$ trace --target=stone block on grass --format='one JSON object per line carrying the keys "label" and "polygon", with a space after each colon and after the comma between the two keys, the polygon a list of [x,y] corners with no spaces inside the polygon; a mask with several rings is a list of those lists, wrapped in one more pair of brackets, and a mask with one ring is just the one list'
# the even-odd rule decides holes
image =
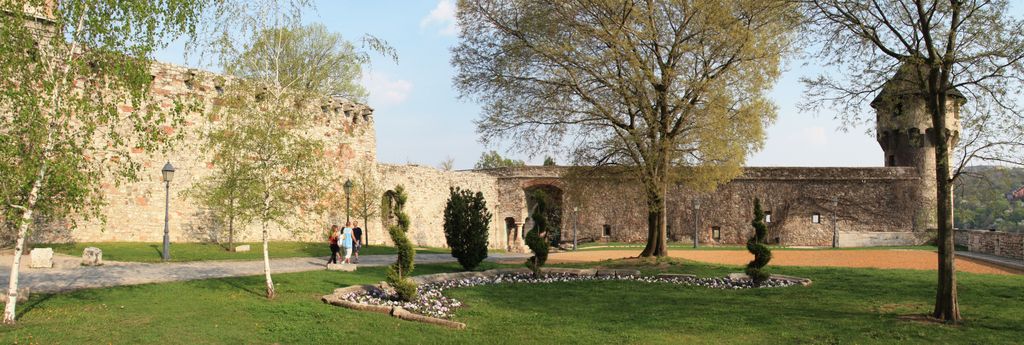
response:
{"label": "stone block on grass", "polygon": [[356,271],[357,267],[356,265],[352,264],[328,264],[327,267],[328,270],[336,271],[340,271],[351,272]]}
{"label": "stone block on grass", "polygon": [[31,252],[31,257],[30,268],[53,268],[53,253],[54,253],[52,248],[34,248]]}
{"label": "stone block on grass", "polygon": [[94,247],[88,247],[84,249],[82,257],[82,266],[98,266],[103,265],[102,255],[102,251],[98,248]]}
{"label": "stone block on grass", "polygon": [[235,252],[248,252],[251,250],[251,246],[249,245],[238,245],[240,246],[236,246],[234,249]]}

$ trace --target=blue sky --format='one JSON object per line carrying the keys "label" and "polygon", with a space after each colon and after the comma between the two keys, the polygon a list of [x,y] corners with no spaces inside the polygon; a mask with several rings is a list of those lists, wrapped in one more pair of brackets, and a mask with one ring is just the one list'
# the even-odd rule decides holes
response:
{"label": "blue sky", "polygon": [[[354,42],[367,33],[387,41],[399,54],[398,64],[385,57],[374,55],[371,66],[365,71],[363,83],[370,92],[369,105],[375,109],[378,155],[378,160],[387,163],[411,163],[435,166],[448,157],[454,159],[456,169],[470,169],[484,150],[496,149],[504,155],[539,165],[543,157],[527,159],[526,155],[514,152],[505,152],[503,147],[484,147],[478,140],[473,121],[479,117],[479,105],[458,100],[451,81],[455,72],[449,61],[449,48],[457,44],[457,28],[454,21],[454,0],[378,0],[374,1],[332,0],[317,2],[316,8],[303,20],[322,23]],[[771,94],[779,109],[777,121],[768,128],[765,149],[748,157],[748,166],[882,166],[883,152],[865,127],[839,131],[840,124],[831,113],[812,114],[799,112],[795,106],[803,96],[803,87],[798,81],[801,76],[812,76],[821,70],[812,63],[791,62]],[[172,47],[157,55],[158,60],[183,64],[180,48]],[[1013,12],[1018,13],[1022,7],[1016,5]],[[561,164],[565,158],[556,157]]]}

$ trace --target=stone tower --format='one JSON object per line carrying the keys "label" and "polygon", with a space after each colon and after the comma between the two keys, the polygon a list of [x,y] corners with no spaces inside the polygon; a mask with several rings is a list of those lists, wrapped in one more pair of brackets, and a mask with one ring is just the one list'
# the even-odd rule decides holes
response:
{"label": "stone tower", "polygon": [[[913,213],[913,231],[923,231],[937,228],[936,213],[936,184],[935,145],[928,134],[933,130],[931,118],[926,108],[925,99],[921,91],[929,72],[918,65],[904,64],[891,79],[884,84],[882,90],[870,104],[876,111],[876,134],[877,140],[883,150],[886,167],[916,167],[920,175],[919,190],[914,193],[920,205]],[[947,130],[953,139],[954,145],[958,140],[961,129],[960,108],[967,99],[957,90],[948,91],[947,106]]]}

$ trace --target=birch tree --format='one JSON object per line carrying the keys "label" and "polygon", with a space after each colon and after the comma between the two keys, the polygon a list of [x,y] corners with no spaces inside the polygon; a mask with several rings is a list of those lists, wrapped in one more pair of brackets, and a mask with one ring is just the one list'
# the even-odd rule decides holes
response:
{"label": "birch tree", "polygon": [[[777,111],[766,94],[780,74],[780,61],[788,51],[797,19],[796,7],[786,0],[694,1],[599,1],[595,0],[543,1],[461,0],[458,4],[457,20],[462,29],[458,46],[453,49],[452,61],[458,72],[453,81],[463,97],[483,103],[483,115],[477,124],[484,143],[508,140],[513,149],[528,152],[569,151],[577,164],[625,167],[645,191],[648,221],[647,245],[640,256],[666,256],[666,194],[670,186],[683,182],[697,188],[711,188],[738,175],[748,154],[762,147],[765,125],[773,120]],[[697,167],[692,175],[679,176],[680,167]]]}
{"label": "birch tree", "polygon": [[[341,92],[347,90],[358,96],[362,89],[353,87],[351,70],[357,71],[366,60],[364,52],[356,52],[339,37],[316,25],[306,26],[302,25],[302,13],[312,6],[305,0],[274,0],[248,1],[220,1],[217,7],[208,13],[207,42],[196,47],[205,47],[210,58],[234,79],[225,88],[223,109],[236,124],[240,155],[239,170],[247,172],[247,199],[238,204],[259,223],[262,234],[265,282],[267,299],[275,297],[269,254],[269,239],[271,226],[294,231],[310,231],[294,227],[298,215],[317,215],[324,211],[327,193],[335,180],[325,156],[324,142],[310,135],[328,114],[320,111],[320,106],[327,96],[324,92]],[[364,38],[364,46],[387,53],[394,53],[389,46],[374,38]],[[212,178],[225,174],[226,170],[218,169]]]}
{"label": "birch tree", "polygon": [[163,149],[170,141],[157,126],[179,124],[186,109],[181,104],[168,110],[146,102],[152,77],[149,69],[152,53],[180,35],[192,33],[204,2],[188,0],[142,1],[127,2],[96,0],[69,1],[19,0],[0,0],[0,89],[4,90],[0,97],[0,169],[3,231],[17,231],[3,323],[15,324],[20,263],[29,233],[49,221],[64,220],[73,221],[99,216],[103,200],[99,182],[133,180],[141,165],[129,155],[132,148],[141,148],[148,152]]}
{"label": "birch tree", "polygon": [[[865,0],[859,1],[813,0],[802,2],[810,22],[809,30],[821,46],[816,56],[842,72],[805,80],[811,100],[803,106],[812,109],[826,107],[840,110],[838,117],[850,124],[862,123],[865,113],[863,105],[880,92],[884,83],[902,69],[911,72],[902,74],[907,92],[923,98],[933,128],[943,129],[925,131],[927,141],[935,147],[938,242],[938,280],[933,317],[953,323],[962,318],[958,307],[954,258],[952,207],[952,185],[972,160],[1020,164],[1024,145],[1024,123],[1020,106],[1017,102],[1024,79],[1024,21],[1007,16],[1008,0]],[[947,112],[960,94],[967,100],[959,114],[964,127],[962,134],[951,130]]]}

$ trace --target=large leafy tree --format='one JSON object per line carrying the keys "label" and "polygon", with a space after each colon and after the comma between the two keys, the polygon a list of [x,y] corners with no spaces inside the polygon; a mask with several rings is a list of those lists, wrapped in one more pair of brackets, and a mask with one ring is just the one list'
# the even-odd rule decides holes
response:
{"label": "large leafy tree", "polygon": [[[815,34],[820,44],[819,58],[845,71],[807,80],[811,97],[810,107],[821,106],[844,110],[840,117],[854,123],[863,118],[863,104],[880,91],[885,82],[903,68],[902,81],[906,92],[922,99],[933,129],[924,131],[929,144],[935,147],[938,244],[938,284],[933,317],[953,322],[961,319],[957,299],[954,254],[951,186],[971,159],[1019,163],[1022,141],[1021,111],[1012,94],[1021,87],[1024,74],[1024,22],[1007,16],[1008,1],[1002,0],[919,0],[863,1],[814,0],[804,2],[804,8],[810,21],[809,31]],[[953,124],[947,115],[960,93],[968,101],[958,114],[964,125],[964,134],[949,130]]]}
{"label": "large leafy tree", "polygon": [[369,55],[364,51],[357,50],[353,44],[343,38],[340,34],[328,31],[323,24],[312,24],[300,26],[268,28],[258,35],[240,58],[253,61],[279,61],[273,68],[263,65],[254,66],[245,64],[224,66],[226,73],[254,80],[266,80],[279,77],[281,85],[290,88],[314,92],[324,95],[334,95],[341,96],[353,101],[365,101],[367,92],[359,82],[363,68],[369,61]]}
{"label": "large leafy tree", "polygon": [[149,68],[153,52],[175,37],[192,33],[204,1],[179,0],[126,2],[99,0],[68,1],[2,0],[0,6],[0,95],[0,196],[0,218],[3,230],[16,232],[16,242],[3,323],[14,324],[20,262],[27,237],[34,225],[66,218],[100,216],[103,203],[100,181],[134,179],[141,165],[130,156],[131,149],[160,150],[169,142],[157,126],[178,124],[186,107],[164,109],[146,102],[152,80]]}
{"label": "large leafy tree", "polygon": [[[458,3],[458,21],[462,29],[460,44],[453,49],[452,61],[458,71],[455,82],[463,97],[474,99],[485,105],[477,127],[485,142],[510,139],[514,148],[530,152],[549,152],[556,147],[572,153],[576,163],[625,166],[642,186],[648,208],[648,242],[641,256],[666,256],[666,193],[676,182],[685,181],[695,187],[710,188],[739,174],[746,155],[762,146],[765,125],[774,118],[776,110],[765,94],[780,74],[780,61],[789,48],[798,13],[792,2],[777,0],[702,1],[529,1],[463,0]],[[696,167],[679,177],[680,167]]]}

